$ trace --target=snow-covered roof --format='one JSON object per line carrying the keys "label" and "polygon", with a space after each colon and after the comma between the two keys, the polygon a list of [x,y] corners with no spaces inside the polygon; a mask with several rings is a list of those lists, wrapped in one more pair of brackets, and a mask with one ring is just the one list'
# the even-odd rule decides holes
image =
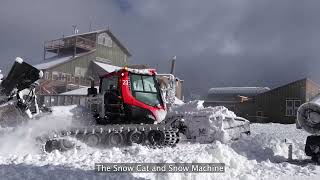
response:
{"label": "snow-covered roof", "polygon": [[75,34],[63,37],[65,38],[69,38],[72,37],[85,35],[90,34],[100,33],[108,30],[106,29],[99,29],[101,30],[97,30],[88,32]]}
{"label": "snow-covered roof", "polygon": [[38,69],[42,70],[51,68],[60,64],[62,64],[69,61],[81,56],[82,56],[89,53],[94,52],[92,51],[88,52],[77,54],[73,59],[73,55],[63,56],[56,56],[46,59],[44,63],[42,63],[34,65],[34,67],[36,67]]}
{"label": "snow-covered roof", "polygon": [[121,67],[116,66],[108,64],[95,61],[94,62],[94,63],[103,69],[107,72],[110,72],[108,73],[116,71],[121,69]]}
{"label": "snow-covered roof", "polygon": [[[81,88],[70,91],[65,92],[60,94],[61,95],[87,95],[87,89],[91,87],[84,87],[82,88]],[[97,89],[100,87],[96,86]]]}
{"label": "snow-covered roof", "polygon": [[62,57],[56,56],[55,57],[47,59],[44,63],[42,63],[34,65],[37,69],[47,69],[52,67],[66,62],[70,60],[71,58],[72,60],[72,56],[66,56]]}
{"label": "snow-covered roof", "polygon": [[209,94],[258,94],[263,93],[270,90],[270,88],[266,87],[217,87],[215,88],[211,88],[208,93]]}

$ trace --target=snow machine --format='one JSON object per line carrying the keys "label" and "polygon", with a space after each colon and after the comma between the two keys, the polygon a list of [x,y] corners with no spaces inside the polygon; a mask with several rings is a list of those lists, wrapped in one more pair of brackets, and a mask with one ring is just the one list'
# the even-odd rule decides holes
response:
{"label": "snow machine", "polygon": [[20,58],[18,57],[14,63],[11,69],[6,77],[0,80],[0,126],[15,126],[20,123],[26,119],[34,117],[35,115],[39,113],[39,109],[37,103],[35,92],[35,88],[37,85],[36,81],[42,77],[43,73],[39,70],[32,66],[26,63]]}
{"label": "snow machine", "polygon": [[319,163],[320,163],[320,95],[319,95],[312,100],[301,105],[298,110],[297,115],[296,125],[298,129],[302,129],[311,134],[313,135],[307,137],[305,148],[305,152],[307,156],[311,156],[313,160]]}

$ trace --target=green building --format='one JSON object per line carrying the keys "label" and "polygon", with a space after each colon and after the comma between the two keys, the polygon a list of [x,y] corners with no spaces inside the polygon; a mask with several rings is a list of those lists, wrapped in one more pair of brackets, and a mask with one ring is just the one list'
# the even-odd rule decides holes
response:
{"label": "green building", "polygon": [[128,59],[131,55],[127,48],[121,43],[109,29],[105,29],[79,34],[75,34],[58,39],[55,40],[45,41],[44,46],[44,61],[41,63],[34,66],[36,67],[44,72],[44,77],[40,80],[40,84],[37,90],[38,94],[43,95],[51,95],[58,94],[90,85],[90,78],[93,78],[97,80],[98,76],[104,73],[110,72],[120,67],[126,66],[129,64]]}

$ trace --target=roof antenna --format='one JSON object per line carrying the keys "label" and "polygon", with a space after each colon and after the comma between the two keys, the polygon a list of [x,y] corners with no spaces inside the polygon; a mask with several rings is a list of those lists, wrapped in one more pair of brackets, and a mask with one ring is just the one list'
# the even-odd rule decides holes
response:
{"label": "roof antenna", "polygon": [[90,20],[89,28],[89,32],[93,31],[92,30],[92,22]]}
{"label": "roof antenna", "polygon": [[76,34],[78,34],[79,30],[77,29],[77,25],[72,25],[73,29],[73,33]]}

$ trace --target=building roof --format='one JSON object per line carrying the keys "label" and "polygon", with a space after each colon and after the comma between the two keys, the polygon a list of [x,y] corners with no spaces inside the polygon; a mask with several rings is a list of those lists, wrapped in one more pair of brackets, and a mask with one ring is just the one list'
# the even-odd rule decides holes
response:
{"label": "building roof", "polygon": [[47,59],[42,63],[34,65],[37,69],[44,70],[52,68],[59,65],[73,60],[84,55],[89,54],[95,51],[94,49],[93,51],[77,54],[74,58],[73,55],[63,56],[55,56]]}
{"label": "building roof", "polygon": [[106,31],[109,29],[101,29],[99,30],[91,31],[83,33],[73,34],[72,35],[64,36],[64,38],[68,38],[77,36],[81,36],[91,34],[101,33]]}
{"label": "building roof", "polygon": [[[65,92],[60,94],[61,95],[87,95],[87,89],[90,87],[83,87],[81,88]],[[98,86],[94,87],[98,89],[99,88]]]}
{"label": "building roof", "polygon": [[213,88],[209,89],[208,94],[227,94],[250,95],[254,95],[266,92],[270,90],[270,88],[266,87],[215,87],[217,88]]}
{"label": "building roof", "polygon": [[33,66],[37,68],[38,69],[42,69],[40,70],[47,69],[48,69],[52,67],[66,62],[70,60],[71,58],[72,60],[72,56],[62,56],[64,57],[58,56],[56,56],[48,59],[43,63],[37,64]]}
{"label": "building roof", "polygon": [[94,63],[95,64],[107,72],[113,72],[120,69],[122,68],[120,67],[108,64],[95,61],[93,61]]}
{"label": "building roof", "polygon": [[64,38],[69,38],[77,36],[80,36],[92,34],[96,34],[105,32],[106,33],[111,37],[113,41],[117,43],[117,44],[128,56],[132,56],[128,49],[121,43],[109,29],[100,29],[102,30],[97,30],[83,33],[75,34],[67,36],[64,36]]}
{"label": "building roof", "polygon": [[288,83],[285,84],[272,89],[270,91],[263,93],[266,94],[271,93],[280,89],[284,88],[288,86],[302,82],[310,82],[319,87],[320,89],[320,85],[312,80],[308,78],[304,78],[302,79],[301,79]]}

